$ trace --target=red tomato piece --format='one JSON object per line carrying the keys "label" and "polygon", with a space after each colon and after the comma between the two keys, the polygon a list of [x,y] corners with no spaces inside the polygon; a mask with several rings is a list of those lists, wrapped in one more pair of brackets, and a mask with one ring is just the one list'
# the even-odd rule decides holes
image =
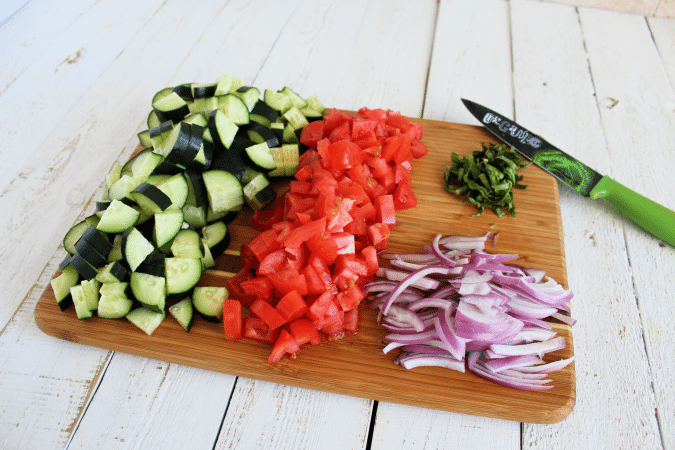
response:
{"label": "red tomato piece", "polygon": [[338,125],[330,132],[329,137],[330,142],[334,143],[342,141],[347,141],[351,138],[350,123],[345,120]]}
{"label": "red tomato piece", "polygon": [[271,303],[273,299],[272,295],[273,293],[273,285],[269,278],[265,276],[259,275],[254,278],[242,281],[240,285],[242,289],[247,296],[252,296],[257,299],[261,299],[269,303]]}
{"label": "red tomato piece", "polygon": [[419,141],[422,139],[423,135],[423,125],[420,123],[415,122],[411,122],[409,131],[412,143],[413,142]]}
{"label": "red tomato piece", "polygon": [[247,269],[256,268],[263,259],[271,252],[279,248],[279,244],[277,241],[277,234],[272,228],[261,232],[249,242],[242,245],[240,252],[240,256],[243,268]]}
{"label": "red tomato piece", "polygon": [[355,202],[353,199],[345,198],[337,199],[338,203],[337,211],[330,216],[325,228],[330,233],[337,231],[341,229],[353,220],[353,219],[350,213],[351,209]]}
{"label": "red tomato piece", "polygon": [[382,158],[388,161],[394,161],[394,159],[401,146],[402,139],[400,135],[394,135],[385,140],[385,143],[382,150]]}
{"label": "red tomato piece", "polygon": [[365,247],[361,250],[360,254],[366,264],[367,270],[366,276],[370,276],[375,274],[379,268],[379,263],[376,250],[374,246],[370,245]]}
{"label": "red tomato piece", "polygon": [[385,123],[399,129],[403,133],[407,132],[411,126],[410,119],[406,116],[398,114],[392,114],[385,119]]}
{"label": "red tomato piece", "polygon": [[327,224],[326,222],[326,218],[321,218],[299,226],[291,231],[286,237],[283,242],[283,246],[289,248],[296,248],[312,237],[321,236],[326,229]]}
{"label": "red tomato piece", "polygon": [[350,233],[346,232],[337,232],[332,234],[332,236],[335,241],[337,245],[337,251],[338,255],[347,254],[355,254],[355,240],[354,236]]}
{"label": "red tomato piece", "polygon": [[291,180],[289,184],[289,192],[297,194],[301,194],[305,195],[309,194],[311,186],[311,181]]}
{"label": "red tomato piece", "polygon": [[271,352],[268,359],[268,364],[272,365],[278,363],[287,353],[294,360],[300,349],[299,345],[290,333],[283,328],[280,332]]}
{"label": "red tomato piece", "polygon": [[287,269],[268,274],[267,275],[272,282],[275,288],[275,292],[280,296],[282,296],[293,290],[297,290],[302,295],[308,295],[308,290],[307,283],[304,274],[300,274],[297,270],[288,267]]}
{"label": "red tomato piece", "polygon": [[242,289],[241,284],[243,281],[253,279],[254,275],[247,269],[241,269],[236,275],[226,280],[225,284],[230,294],[230,296],[240,301],[243,305],[247,307],[256,299],[255,296],[248,294]]}
{"label": "red tomato piece", "polygon": [[378,253],[384,251],[388,248],[388,238],[391,232],[388,226],[382,223],[375,223],[368,228],[368,232],[370,239],[371,243]]}
{"label": "red tomato piece", "polygon": [[336,300],[332,300],[328,308],[325,315],[319,319],[313,322],[314,326],[325,334],[329,339],[334,340],[341,337],[344,332],[344,314]]}
{"label": "red tomato piece", "polygon": [[229,342],[234,342],[240,340],[242,336],[242,326],[241,303],[234,299],[225,299],[223,302],[223,316],[222,320],[226,339]]}
{"label": "red tomato piece", "polygon": [[339,255],[336,260],[335,265],[334,272],[341,273],[345,268],[355,275],[360,276],[368,276],[368,268],[366,264],[364,259],[357,258],[354,254],[347,254],[345,255]]}
{"label": "red tomato piece", "polygon": [[339,303],[344,312],[349,311],[357,307],[365,297],[366,295],[360,287],[356,284],[354,284],[345,291],[341,292],[337,297]]}
{"label": "red tomato piece", "polygon": [[304,318],[300,318],[290,323],[288,328],[289,328],[290,333],[299,345],[307,343],[311,343],[311,345],[317,345],[321,344],[321,337],[319,332],[312,322]]}
{"label": "red tomato piece", "polygon": [[311,265],[306,265],[302,270],[302,272],[305,277],[307,284],[308,294],[315,295],[319,295],[325,292],[325,287],[322,280],[319,276],[315,269]]}
{"label": "red tomato piece", "polygon": [[337,256],[338,249],[336,241],[332,238],[325,234],[313,237],[309,239],[305,243],[310,252],[317,255],[328,264],[332,264]]}
{"label": "red tomato piece", "polygon": [[325,291],[310,303],[307,312],[305,313],[305,317],[312,321],[316,321],[320,319],[325,316],[327,312],[330,305],[333,304],[333,296],[334,294],[330,291]]}
{"label": "red tomato piece", "polygon": [[355,308],[345,312],[344,317],[344,324],[343,326],[346,333],[354,334],[357,332],[360,320],[361,313],[359,308]]}
{"label": "red tomato piece", "polygon": [[337,293],[337,290],[332,280],[332,276],[330,270],[326,261],[321,258],[316,253],[311,254],[308,260],[308,264],[314,269],[319,277],[322,281],[324,288],[324,290],[333,293]]}
{"label": "red tomato piece", "polygon": [[293,290],[282,297],[277,304],[275,308],[285,320],[288,323],[300,318],[305,314],[308,308],[302,296],[297,291]]}
{"label": "red tomato piece", "polygon": [[428,149],[425,144],[424,144],[420,141],[413,141],[411,144],[411,154],[413,158],[420,158],[428,154]]}
{"label": "red tomato piece", "polygon": [[311,122],[304,127],[301,133],[300,138],[300,142],[305,145],[311,148],[315,148],[317,142],[323,138],[324,131],[324,127],[325,123],[321,120],[317,120]]}
{"label": "red tomato piece", "polygon": [[272,329],[259,317],[251,316],[243,318],[242,329],[243,327],[242,334],[243,337],[270,344],[274,344],[279,334],[279,329]]}
{"label": "red tomato piece", "polygon": [[252,227],[259,231],[263,231],[272,227],[272,225],[282,220],[284,214],[283,197],[278,197],[273,206],[271,209],[257,209],[254,213],[251,222]]}
{"label": "red tomato piece", "polygon": [[268,303],[263,300],[257,299],[249,307],[250,311],[257,317],[263,320],[272,330],[280,327],[286,323],[286,321],[282,315],[269,303]]}
{"label": "red tomato piece", "polygon": [[377,222],[382,223],[389,227],[390,231],[394,229],[396,220],[395,216],[395,212],[394,199],[392,195],[388,194],[386,195],[382,195],[378,197],[374,200],[374,204],[376,211],[376,218]]}
{"label": "red tomato piece", "polygon": [[287,267],[288,263],[288,258],[285,249],[280,249],[273,252],[266,256],[264,260],[261,262],[256,270],[256,275],[266,275],[274,273],[283,270]]}
{"label": "red tomato piece", "polygon": [[403,210],[411,208],[417,205],[418,202],[410,185],[401,183],[396,188],[393,196],[394,206],[396,210]]}

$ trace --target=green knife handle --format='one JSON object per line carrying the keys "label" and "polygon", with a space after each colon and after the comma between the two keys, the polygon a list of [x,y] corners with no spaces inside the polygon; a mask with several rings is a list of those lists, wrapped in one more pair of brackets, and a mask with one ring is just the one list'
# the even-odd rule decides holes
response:
{"label": "green knife handle", "polygon": [[603,176],[589,194],[592,199],[604,198],[611,204],[623,215],[654,236],[675,247],[675,212],[633,191],[607,176]]}

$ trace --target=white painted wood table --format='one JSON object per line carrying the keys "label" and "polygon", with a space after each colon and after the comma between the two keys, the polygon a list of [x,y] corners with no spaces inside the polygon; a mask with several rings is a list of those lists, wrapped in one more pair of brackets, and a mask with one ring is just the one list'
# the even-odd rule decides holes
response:
{"label": "white painted wood table", "polygon": [[569,286],[575,294],[572,304],[576,374],[576,406],[568,418],[553,425],[527,424],[410,407],[290,387],[186,367],[67,342],[43,334],[34,323],[34,307],[59,262],[54,256],[66,231],[83,212],[84,205],[115,161],[126,160],[137,145],[136,133],[144,128],[150,98],[158,89],[188,81],[209,81],[226,72],[260,86],[279,89],[287,84],[304,95],[317,94],[325,105],[354,110],[362,106],[392,108],[412,117],[476,124],[459,100],[464,96],[512,117],[591,166],[675,210],[675,20],[526,0],[316,1],[84,0],[11,2],[0,25],[0,302],[0,449],[122,448],[353,449],[675,449],[675,283],[675,249],[646,234],[603,203],[587,200],[559,186]]}

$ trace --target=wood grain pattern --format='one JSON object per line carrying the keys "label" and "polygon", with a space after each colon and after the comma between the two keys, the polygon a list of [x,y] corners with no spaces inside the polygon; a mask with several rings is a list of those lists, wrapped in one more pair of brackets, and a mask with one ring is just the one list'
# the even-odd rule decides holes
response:
{"label": "wood grain pattern", "polygon": [[[408,371],[392,363],[394,354],[382,355],[382,339],[385,334],[375,322],[374,311],[365,308],[359,333],[325,345],[304,348],[296,360],[284,360],[273,367],[266,364],[269,346],[244,340],[230,344],[224,340],[221,327],[197,318],[191,333],[185,333],[175,321],[168,319],[149,337],[125,320],[111,321],[103,319],[77,320],[72,307],[62,313],[57,308],[52,291],[48,287],[38,302],[35,312],[36,322],[42,331],[62,339],[200,368],[267,381],[377,400],[526,422],[550,423],[562,420],[572,411],[576,398],[574,364],[551,375],[556,388],[543,392],[524,392],[498,386],[468,373],[460,373],[437,368],[422,368]],[[416,208],[398,214],[396,227],[390,239],[390,252],[418,251],[437,234],[481,235],[488,231],[499,232],[500,236],[493,251],[500,253],[519,253],[521,265],[546,269],[549,275],[566,286],[567,280],[556,180],[532,165],[523,171],[528,189],[516,192],[517,216],[499,218],[491,212],[472,218],[473,207],[444,192],[441,176],[453,150],[463,155],[479,148],[480,143],[492,138],[480,127],[420,119],[425,128],[425,142],[431,151],[428,156],[414,162],[413,187],[420,203]],[[247,225],[251,211],[244,211],[231,226],[233,242],[227,254],[220,258],[216,269],[206,272],[201,282],[221,284],[236,269],[237,249],[255,233]],[[554,323],[554,328],[568,340],[568,346],[550,357],[568,357],[573,355],[572,331],[568,326]]]}

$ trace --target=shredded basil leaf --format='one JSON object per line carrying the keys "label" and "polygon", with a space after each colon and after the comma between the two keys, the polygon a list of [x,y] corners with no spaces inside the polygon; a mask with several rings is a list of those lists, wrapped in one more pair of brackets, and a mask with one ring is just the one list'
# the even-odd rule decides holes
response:
{"label": "shredded basil leaf", "polygon": [[458,196],[465,195],[464,201],[474,204],[479,211],[472,216],[481,216],[486,208],[492,209],[500,218],[507,212],[512,216],[516,215],[516,210],[513,198],[513,188],[524,189],[528,186],[519,182],[524,178],[517,171],[531,163],[522,157],[512,148],[502,145],[490,143],[481,143],[482,148],[462,158],[454,151],[451,156],[451,166],[446,166],[444,178],[445,186],[448,192]]}

